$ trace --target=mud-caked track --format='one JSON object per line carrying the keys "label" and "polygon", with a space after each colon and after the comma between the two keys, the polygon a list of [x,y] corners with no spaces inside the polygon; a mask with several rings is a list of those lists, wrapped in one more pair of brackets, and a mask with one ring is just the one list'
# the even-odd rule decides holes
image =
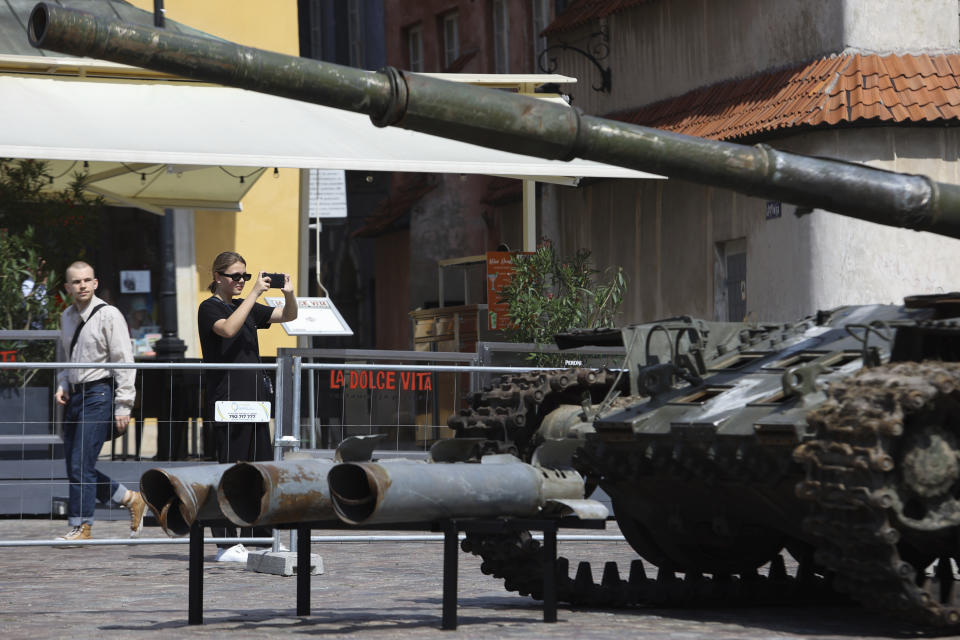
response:
{"label": "mud-caked track", "polygon": [[816,429],[815,439],[797,448],[794,458],[807,466],[807,479],[798,488],[798,495],[812,502],[812,514],[804,524],[817,541],[817,560],[837,573],[836,587],[871,607],[893,611],[927,625],[950,626],[960,625],[960,592],[957,588],[955,561],[960,520],[960,363],[904,362],[867,369],[830,387],[827,402],[809,415],[809,424]]}

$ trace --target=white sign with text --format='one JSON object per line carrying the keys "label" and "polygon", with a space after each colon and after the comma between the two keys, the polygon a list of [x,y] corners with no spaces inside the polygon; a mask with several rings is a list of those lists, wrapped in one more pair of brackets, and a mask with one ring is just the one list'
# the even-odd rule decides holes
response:
{"label": "white sign with text", "polygon": [[[309,335],[348,336],[353,335],[353,331],[344,320],[330,298],[324,297],[297,298],[298,308],[298,315],[296,319],[290,322],[281,323],[284,329],[288,335]],[[285,299],[277,297],[268,297],[263,299],[270,307],[285,307]]]}
{"label": "white sign with text", "polygon": [[215,406],[216,421],[220,422],[270,422],[271,403],[266,401],[231,401],[216,401]]}
{"label": "white sign with text", "polygon": [[341,170],[325,170],[315,169],[311,171],[309,184],[310,194],[310,218],[342,218],[347,217],[347,198],[345,182],[345,172]]}

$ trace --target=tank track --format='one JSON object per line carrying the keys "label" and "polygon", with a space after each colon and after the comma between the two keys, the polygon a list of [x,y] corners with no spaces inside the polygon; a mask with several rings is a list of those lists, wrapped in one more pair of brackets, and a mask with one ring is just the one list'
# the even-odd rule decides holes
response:
{"label": "tank track", "polygon": [[474,393],[471,399],[471,408],[462,410],[458,416],[451,417],[447,424],[456,432],[456,437],[483,438],[487,440],[503,442],[514,449],[513,453],[528,462],[536,445],[534,437],[542,418],[540,414],[550,410],[548,397],[555,403],[565,400],[578,405],[583,394],[588,393],[594,398],[604,395],[616,381],[617,373],[604,369],[600,370],[576,368],[556,371],[503,375],[498,383],[481,392]]}
{"label": "tank track", "polygon": [[[960,625],[960,589],[956,588],[952,558],[956,557],[959,516],[956,496],[960,494],[960,470],[955,423],[960,415],[960,363],[900,363],[870,368],[829,388],[827,402],[810,414],[807,421],[815,430],[814,439],[798,447],[793,458],[806,465],[806,480],[796,487],[799,497],[813,502],[812,514],[803,523],[807,532],[817,540],[816,560],[836,573],[835,587],[870,607],[885,609],[925,625],[948,626]],[[935,559],[937,563],[932,575],[926,569]]]}
{"label": "tank track", "polygon": [[[648,577],[642,559],[632,560],[627,579],[622,579],[616,562],[605,562],[600,582],[595,582],[590,563],[580,562],[574,577],[570,577],[570,560],[558,557],[556,580],[558,601],[577,606],[613,608],[636,606],[679,607],[694,605],[738,606],[794,603],[800,601],[822,601],[828,591],[824,578],[814,573],[808,562],[803,564],[795,577],[787,574],[782,555],[772,558],[767,576],[758,573],[706,576],[689,572],[681,579],[671,570],[659,569],[655,577]],[[602,397],[615,384],[616,374],[607,370],[573,369],[561,371],[502,376],[498,384],[473,396],[470,408],[451,418],[449,423],[459,437],[482,437],[510,442],[520,456],[528,461],[536,444],[534,435],[544,414],[561,399],[573,403],[586,394]],[[503,580],[507,590],[542,600],[543,572],[542,546],[528,531],[512,534],[469,534],[462,543],[462,550],[482,557],[482,572]]]}

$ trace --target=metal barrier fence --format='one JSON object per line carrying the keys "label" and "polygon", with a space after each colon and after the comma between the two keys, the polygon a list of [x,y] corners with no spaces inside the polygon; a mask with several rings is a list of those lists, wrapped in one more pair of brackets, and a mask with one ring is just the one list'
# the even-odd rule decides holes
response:
{"label": "metal barrier fence", "polygon": [[[471,366],[472,354],[361,351],[336,354],[318,351],[305,356],[282,354],[273,362],[254,364],[210,364],[199,362],[76,363],[0,362],[0,372],[28,371],[54,373],[65,368],[136,369],[137,397],[127,434],[104,444],[97,468],[128,487],[136,487],[143,472],[154,466],[173,466],[214,460],[212,429],[204,428],[202,387],[209,370],[263,370],[269,374],[275,387],[272,427],[275,460],[287,449],[332,449],[349,435],[386,433],[382,448],[397,455],[423,456],[435,440],[450,435],[444,423],[470,388],[470,377],[479,373],[515,372],[531,368]],[[48,375],[44,386],[7,387],[14,400],[0,407],[0,517],[49,515],[57,518],[65,513],[68,484],[63,453],[61,411],[52,399],[56,380]],[[123,518],[110,507],[98,507],[97,518]],[[413,359],[441,364],[408,364]],[[328,403],[321,403],[320,384]],[[346,362],[364,357],[365,362]]]}
{"label": "metal barrier fence", "polygon": [[[446,418],[464,404],[468,392],[478,390],[492,375],[547,369],[528,366],[489,366],[477,364],[476,353],[316,350],[281,350],[275,361],[256,364],[210,364],[197,361],[116,363],[0,362],[0,372],[30,371],[51,374],[66,368],[136,369],[137,398],[130,427],[125,435],[104,445],[97,468],[119,482],[135,489],[144,470],[159,466],[177,466],[214,460],[212,430],[203,426],[203,383],[210,370],[260,370],[268,373],[275,387],[272,427],[275,460],[281,458],[287,449],[333,449],[344,439],[352,435],[386,433],[379,455],[424,456],[434,441],[452,435],[445,425]],[[6,387],[16,400],[0,405],[0,518],[21,517],[64,518],[68,488],[62,442],[62,410],[52,401],[56,375],[48,375],[44,386]],[[127,512],[110,505],[98,506],[96,519],[127,519]],[[355,536],[312,537],[316,541],[359,542]],[[137,543],[169,544],[168,540],[146,538]],[[409,536],[386,536],[383,540],[406,541]],[[128,538],[96,543],[129,544]],[[0,546],[17,546],[20,541],[0,541]]]}

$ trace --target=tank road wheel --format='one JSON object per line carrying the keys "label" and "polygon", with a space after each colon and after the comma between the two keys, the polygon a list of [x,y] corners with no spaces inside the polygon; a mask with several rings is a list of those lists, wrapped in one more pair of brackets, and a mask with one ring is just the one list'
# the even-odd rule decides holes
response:
{"label": "tank road wheel", "polygon": [[658,509],[654,512],[646,510],[638,511],[636,505],[630,501],[613,500],[613,506],[619,528],[629,544],[638,554],[658,567],[667,568],[684,573],[697,571],[714,575],[733,574],[751,574],[777,556],[783,548],[783,536],[767,530],[756,531],[754,536],[748,529],[739,527],[735,533],[719,531],[716,522],[690,522],[686,524],[702,535],[686,535],[670,527],[670,516]]}
{"label": "tank road wheel", "polygon": [[904,362],[868,369],[830,387],[827,402],[808,416],[808,422],[816,431],[815,439],[797,448],[794,459],[806,464],[806,480],[798,486],[798,495],[813,502],[812,514],[804,524],[817,541],[817,559],[837,573],[836,586],[869,606],[892,610],[930,625],[960,627],[960,595],[954,565],[960,553],[960,381],[960,363]]}

